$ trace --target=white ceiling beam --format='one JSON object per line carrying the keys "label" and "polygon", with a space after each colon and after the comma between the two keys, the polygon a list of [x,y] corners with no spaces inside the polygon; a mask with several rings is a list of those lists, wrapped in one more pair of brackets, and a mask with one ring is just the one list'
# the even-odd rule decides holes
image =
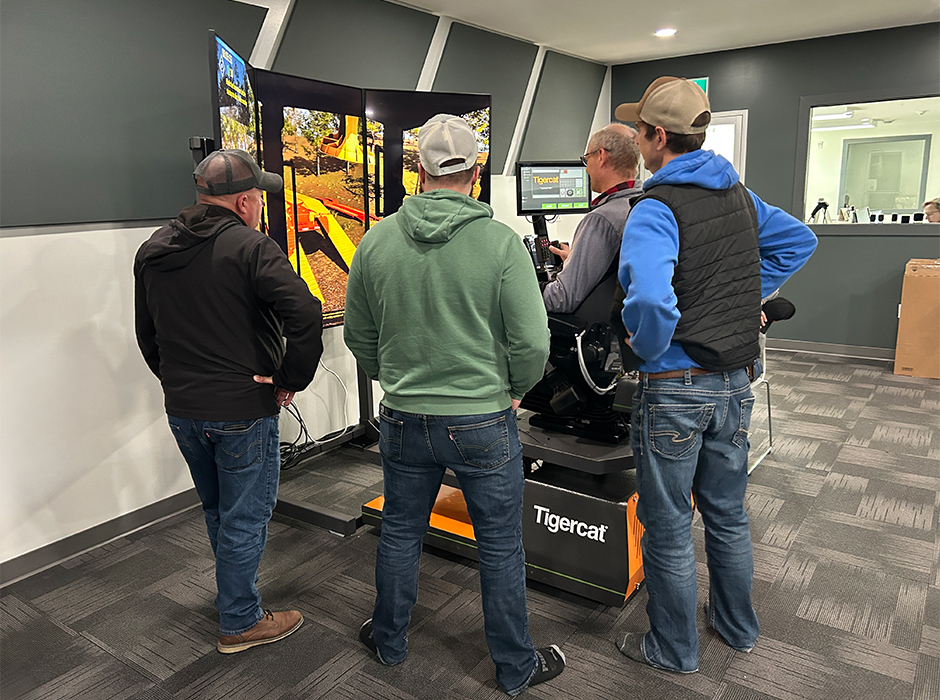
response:
{"label": "white ceiling beam", "polygon": [[539,46],[520,109],[504,167],[503,175],[513,175],[516,160],[518,159],[535,96],[543,65],[546,51],[545,46]]}
{"label": "white ceiling beam", "polygon": [[266,14],[248,61],[251,66],[267,70],[271,70],[282,40],[287,24],[287,19],[290,15],[295,0],[234,0],[234,1],[267,9]]}
{"label": "white ceiling beam", "polygon": [[425,62],[416,87],[416,91],[431,91],[436,77],[453,20],[448,17],[440,16],[426,56]]}

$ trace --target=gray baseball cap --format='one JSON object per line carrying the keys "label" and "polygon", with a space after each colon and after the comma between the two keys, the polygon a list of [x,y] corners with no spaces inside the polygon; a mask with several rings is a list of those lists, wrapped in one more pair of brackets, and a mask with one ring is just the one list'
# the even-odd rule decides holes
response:
{"label": "gray baseball cap", "polygon": [[212,196],[235,194],[257,188],[270,193],[280,192],[283,187],[283,181],[280,175],[262,171],[251,155],[241,149],[216,150],[199,163],[193,174],[197,192]]}
{"label": "gray baseball cap", "polygon": [[464,119],[453,115],[439,114],[427,121],[419,130],[418,139],[420,161],[425,171],[433,177],[437,177],[466,170],[476,165],[478,149],[475,133]]}

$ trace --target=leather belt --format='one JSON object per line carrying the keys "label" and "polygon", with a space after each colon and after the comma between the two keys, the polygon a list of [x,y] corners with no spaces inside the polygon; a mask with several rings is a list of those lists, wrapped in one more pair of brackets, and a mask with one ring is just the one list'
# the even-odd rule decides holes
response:
{"label": "leather belt", "polygon": [[[660,379],[681,378],[685,376],[686,370],[674,370],[670,371],[648,373],[640,372],[639,375],[640,380],[653,379]],[[714,372],[700,368],[694,367],[688,370],[691,375],[693,376],[709,374],[713,374]]]}
{"label": "leather belt", "polygon": [[[639,372],[639,378],[642,382],[647,379],[662,379],[681,378],[685,376],[686,370],[674,370],[662,372],[650,373]],[[691,376],[696,376],[718,373],[701,368],[693,367],[688,370]],[[755,365],[750,365],[745,368],[750,381],[755,381]]]}

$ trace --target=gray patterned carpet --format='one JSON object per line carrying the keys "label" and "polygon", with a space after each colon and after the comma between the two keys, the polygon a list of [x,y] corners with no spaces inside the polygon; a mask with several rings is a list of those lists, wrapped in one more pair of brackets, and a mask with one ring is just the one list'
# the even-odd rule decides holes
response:
{"label": "gray patterned carpet", "polygon": [[[626,660],[613,645],[616,630],[646,630],[645,588],[618,610],[533,584],[529,588],[531,631],[537,644],[560,643],[570,662],[563,676],[525,692],[531,698],[679,700],[940,700],[940,381],[894,377],[889,363],[770,351],[769,358],[775,441],[773,451],[752,474],[748,500],[757,567],[753,594],[763,633],[751,655],[733,652],[701,623],[701,672],[686,676],[670,675]],[[484,641],[475,564],[427,549],[423,558],[420,599],[412,620],[409,660],[397,668],[382,668],[355,640],[359,624],[371,614],[376,533],[366,526],[347,539],[276,516],[272,522],[259,585],[268,607],[299,607],[307,621],[288,640],[229,656],[216,653],[213,564],[200,512],[194,508],[0,590],[0,694],[3,698],[91,700],[248,699],[409,700],[413,698],[500,698]],[[351,513],[381,491],[381,472],[351,449],[329,454],[284,475],[283,493]],[[701,530],[695,529],[701,594],[707,591]]]}

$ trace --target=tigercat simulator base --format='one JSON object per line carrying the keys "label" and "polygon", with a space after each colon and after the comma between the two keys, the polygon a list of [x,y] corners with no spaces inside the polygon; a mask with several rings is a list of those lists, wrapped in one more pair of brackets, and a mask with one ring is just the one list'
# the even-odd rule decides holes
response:
{"label": "tigercat simulator base", "polygon": [[[643,529],[636,516],[637,498],[632,453],[628,445],[611,446],[557,433],[542,434],[541,429],[529,427],[526,413],[520,412],[519,425],[527,473],[524,492],[523,537],[528,578],[606,605],[621,607],[637,590],[644,578],[640,545]],[[433,510],[425,543],[430,546],[478,561],[477,545],[464,499],[455,476],[447,471]],[[362,506],[363,523],[381,527],[384,496],[380,496]],[[585,469],[578,469],[578,459],[586,460]]]}

